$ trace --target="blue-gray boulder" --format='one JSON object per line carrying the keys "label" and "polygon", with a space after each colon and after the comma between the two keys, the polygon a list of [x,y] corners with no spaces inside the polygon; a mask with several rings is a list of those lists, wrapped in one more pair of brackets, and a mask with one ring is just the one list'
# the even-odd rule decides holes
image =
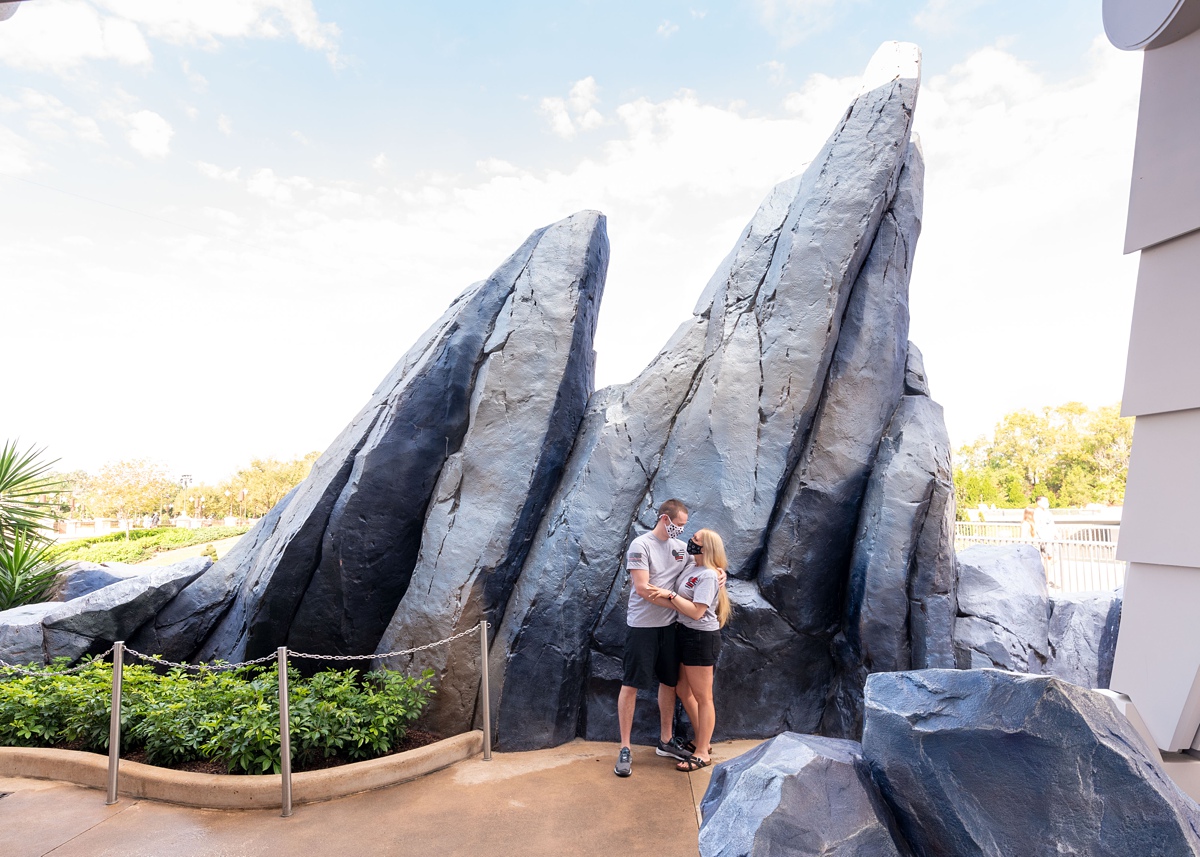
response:
{"label": "blue-gray boulder", "polygon": [[46,615],[59,607],[59,602],[45,602],[19,606],[0,612],[0,662],[13,666],[41,665],[45,663],[43,619]]}
{"label": "blue-gray boulder", "polygon": [[940,670],[872,675],[867,681],[863,753],[903,835],[916,854],[926,857],[1037,857],[1041,855],[1190,855],[1200,853],[1200,808],[1171,782],[1157,757],[1114,706],[1101,695],[1051,677],[983,670]]}
{"label": "blue-gray boulder", "polygon": [[57,574],[46,596],[46,601],[65,602],[88,594],[118,581],[145,573],[148,568],[118,563],[101,564],[85,561],[68,562],[65,568]]}
{"label": "blue-gray boulder", "polygon": [[150,569],[145,573],[119,581],[87,595],[57,605],[42,618],[46,662],[58,657],[67,657],[74,660],[85,654],[101,652],[117,640],[128,640],[181,590],[211,566],[211,560],[205,557],[197,557],[167,566]]}
{"label": "blue-gray boulder", "polygon": [[1087,688],[1108,688],[1120,622],[1122,599],[1119,591],[1110,593],[1084,593],[1059,595],[1050,599],[1048,650],[1045,673]]}
{"label": "blue-gray boulder", "polygon": [[1050,606],[1045,572],[1037,549],[1031,545],[977,545],[958,553],[958,617],[953,635],[958,668],[998,668],[1016,672],[1043,673],[1048,654]]}
{"label": "blue-gray boulder", "polygon": [[875,785],[857,742],[786,732],[743,755],[716,765],[700,806],[703,819],[699,835],[700,854],[704,857],[871,857],[902,857],[911,853],[898,834],[892,814]]}

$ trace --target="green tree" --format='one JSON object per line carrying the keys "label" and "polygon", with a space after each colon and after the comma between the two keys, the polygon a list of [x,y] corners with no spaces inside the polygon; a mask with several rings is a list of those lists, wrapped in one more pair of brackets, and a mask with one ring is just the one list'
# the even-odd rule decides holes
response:
{"label": "green tree", "polygon": [[224,491],[228,490],[234,503],[235,514],[241,507],[241,491],[246,491],[245,503],[246,515],[250,517],[261,517],[279,502],[286,494],[307,477],[320,453],[315,451],[287,462],[271,458],[252,460],[249,467],[241,469],[228,480],[219,484],[217,493],[222,499],[222,509],[228,509],[228,501],[224,496]]}
{"label": "green tree", "polygon": [[984,503],[1012,509],[1029,505],[1038,496],[1047,496],[1054,506],[1080,506],[1092,503],[1122,504],[1132,438],[1133,419],[1120,417],[1120,404],[1091,409],[1076,401],[1058,407],[1044,407],[1039,414],[1025,409],[1005,415],[997,425],[991,437],[982,437],[958,450],[956,455],[955,484],[961,510]]}
{"label": "green tree", "polygon": [[86,505],[98,516],[129,518],[152,514],[165,507],[177,488],[176,483],[170,479],[162,466],[143,460],[127,460],[106,464],[97,476],[87,481]]}

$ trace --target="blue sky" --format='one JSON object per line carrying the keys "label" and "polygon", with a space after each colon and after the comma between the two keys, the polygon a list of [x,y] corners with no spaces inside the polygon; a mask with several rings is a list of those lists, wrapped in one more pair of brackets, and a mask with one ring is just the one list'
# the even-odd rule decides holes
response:
{"label": "blue sky", "polygon": [[721,3],[444,3],[282,0],[28,0],[0,29],[0,312],[6,320],[4,351],[30,382],[0,407],[3,435],[43,445],[69,469],[140,456],[204,478],[218,478],[255,456],[287,456],[324,448],[418,335],[468,283],[486,276],[533,229],[586,207],[608,214],[613,259],[597,337],[599,383],[629,380],[665,342],[772,183],[804,168],[849,101],[875,48],[889,38],[917,42],[924,55],[916,124],[927,158],[925,225],[912,281],[913,330],[956,447],[988,429],[1007,411],[1079,400],[1098,405],[1120,398],[1137,260],[1121,255],[1141,57],[1112,50],[1102,38],[1099,0],[1046,3],[1006,0],[750,0]]}

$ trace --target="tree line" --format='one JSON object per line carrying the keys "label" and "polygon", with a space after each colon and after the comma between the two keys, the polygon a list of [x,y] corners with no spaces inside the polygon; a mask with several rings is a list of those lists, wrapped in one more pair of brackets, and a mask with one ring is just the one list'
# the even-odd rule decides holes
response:
{"label": "tree line", "polygon": [[79,471],[52,474],[58,489],[50,500],[61,516],[72,518],[138,518],[157,514],[162,518],[188,517],[219,518],[230,516],[256,518],[265,514],[289,491],[305,478],[320,453],[314,451],[302,457],[286,461],[270,458],[253,459],[250,464],[225,479],[210,483],[192,482],[189,477],[176,477],[160,464],[142,459],[124,460],[106,464],[95,474]]}
{"label": "tree line", "polygon": [[1039,496],[1046,496],[1055,507],[1079,507],[1091,504],[1123,505],[1127,471],[1133,435],[1133,418],[1120,417],[1120,403],[1091,409],[1075,401],[1060,406],[1043,408],[1040,413],[1025,409],[1007,414],[996,426],[993,434],[961,447],[955,455],[954,480],[959,510],[986,504],[1004,509],[1030,506]]}

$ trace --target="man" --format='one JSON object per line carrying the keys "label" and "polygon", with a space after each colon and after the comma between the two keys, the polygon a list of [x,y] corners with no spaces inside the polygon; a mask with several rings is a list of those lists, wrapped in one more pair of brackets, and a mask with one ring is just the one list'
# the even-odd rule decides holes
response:
{"label": "man", "polygon": [[634,539],[626,553],[626,565],[632,580],[627,613],[627,636],[623,659],[623,678],[618,700],[618,715],[621,745],[614,772],[623,778],[631,775],[631,735],[638,689],[657,689],[660,720],[660,736],[656,749],[656,754],[684,760],[691,754],[673,739],[672,728],[675,708],[678,665],[675,649],[675,609],[653,603],[654,593],[661,589],[672,590],[676,580],[685,569],[694,564],[680,536],[688,520],[688,510],[681,500],[669,499],[660,506],[654,529]]}

